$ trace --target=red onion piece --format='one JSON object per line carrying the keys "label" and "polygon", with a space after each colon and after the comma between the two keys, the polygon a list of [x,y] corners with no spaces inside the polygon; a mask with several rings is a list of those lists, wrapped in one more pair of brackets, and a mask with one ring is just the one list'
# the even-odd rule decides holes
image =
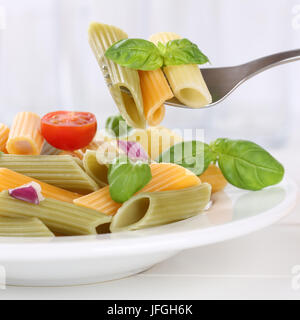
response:
{"label": "red onion piece", "polygon": [[130,141],[118,140],[118,146],[129,158],[134,160],[137,159],[145,161],[148,161],[149,157],[147,153],[144,150],[142,146],[138,142]]}
{"label": "red onion piece", "polygon": [[41,188],[39,184],[35,182],[31,182],[31,183],[23,185],[23,186],[8,190],[10,196],[16,199],[24,201],[30,203],[38,205],[40,202],[44,200],[44,198],[41,193]]}

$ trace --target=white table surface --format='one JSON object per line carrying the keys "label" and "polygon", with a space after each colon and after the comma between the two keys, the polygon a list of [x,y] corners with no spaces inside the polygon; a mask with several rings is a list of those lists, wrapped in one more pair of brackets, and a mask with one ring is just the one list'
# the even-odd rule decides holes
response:
{"label": "white table surface", "polygon": [[[156,266],[142,274],[121,280],[98,284],[74,287],[48,288],[9,287],[4,290],[0,290],[0,299],[300,299],[300,290],[293,288],[292,284],[296,279],[292,272],[293,268],[300,264],[300,200],[296,207],[286,218],[274,225],[262,230],[241,238],[221,243],[186,251]],[[295,179],[300,187],[300,144],[293,143],[289,148],[273,152],[285,165],[287,173]]]}

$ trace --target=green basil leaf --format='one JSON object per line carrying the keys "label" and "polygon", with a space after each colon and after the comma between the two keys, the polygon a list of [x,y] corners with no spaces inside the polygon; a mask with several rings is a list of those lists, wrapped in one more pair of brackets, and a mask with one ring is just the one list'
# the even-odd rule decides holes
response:
{"label": "green basil leaf", "polygon": [[233,140],[220,138],[210,145],[212,150],[218,154],[218,163],[221,170],[226,179],[233,185],[240,188],[250,190],[260,190],[268,186],[274,185],[278,183],[283,179],[284,173],[284,167],[269,153],[261,147],[253,142],[242,140]]}
{"label": "green basil leaf", "polygon": [[113,161],[109,168],[108,176],[109,188],[110,194],[112,199],[117,202],[122,203],[126,201],[132,197],[135,193],[143,188],[152,179],[151,170],[149,164],[140,161],[132,162],[129,158],[125,156],[121,156]]}
{"label": "green basil leaf", "polygon": [[121,137],[128,136],[133,129],[132,127],[128,126],[126,122],[122,116],[120,115],[110,116],[106,121],[105,128],[108,133],[112,136],[116,137],[117,138]]}
{"label": "green basil leaf", "polygon": [[146,40],[140,39],[124,39],[114,44],[106,51],[105,56],[121,66],[138,70],[154,70],[160,68],[163,64],[163,58],[160,53],[159,49],[151,42]]}
{"label": "green basil leaf", "polygon": [[193,64],[203,64],[209,62],[209,59],[199,50],[198,46],[187,39],[179,39],[170,41],[166,45],[166,50],[164,56],[164,66],[172,65]]}
{"label": "green basil leaf", "polygon": [[166,52],[166,47],[163,43],[159,41],[157,44],[157,46],[159,50],[161,55],[164,56],[165,56]]}
{"label": "green basil leaf", "polygon": [[182,166],[191,171],[197,175],[201,175],[216,158],[214,154],[210,149],[210,148],[207,144],[200,141],[194,141],[187,141],[176,144],[169,149],[162,153],[159,157],[157,161],[159,162],[174,163]]}

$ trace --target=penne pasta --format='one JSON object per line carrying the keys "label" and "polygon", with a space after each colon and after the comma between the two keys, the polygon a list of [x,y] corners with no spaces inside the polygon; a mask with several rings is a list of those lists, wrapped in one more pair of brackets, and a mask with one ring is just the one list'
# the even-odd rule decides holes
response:
{"label": "penne pasta", "polygon": [[0,151],[5,152],[7,152],[6,147],[6,145],[8,138],[10,130],[5,124],[0,124]]}
{"label": "penne pasta", "polygon": [[97,228],[104,224],[110,223],[111,218],[99,212],[85,208],[79,207],[73,204],[47,198],[38,205],[15,199],[10,196],[7,191],[0,192],[0,216],[4,216],[13,218],[17,217],[35,217],[40,219],[52,232],[56,232],[63,235],[80,235],[97,234]]}
{"label": "penne pasta", "polygon": [[90,24],[89,31],[89,43],[99,64],[111,94],[121,114],[127,122],[129,126],[137,128],[144,128],[146,124],[144,113],[142,93],[141,92],[139,76],[137,71],[132,69],[122,67],[105,57],[105,53],[108,48],[115,43],[120,40],[128,38],[127,34],[117,27],[107,25],[95,22]]}
{"label": "penne pasta", "polygon": [[49,144],[47,141],[45,141],[41,152],[41,155],[57,155],[61,153],[62,151],[58,149],[57,149]]}
{"label": "penne pasta", "polygon": [[[163,68],[163,70],[167,78],[173,92],[176,98],[181,102],[186,105],[195,108],[199,108],[211,103],[212,99],[211,95],[204,80],[198,65],[176,65],[172,66],[167,66]],[[165,44],[169,41],[179,39],[182,37],[174,33],[168,32],[162,32],[151,36],[149,40],[156,44],[159,42]]]}
{"label": "penne pasta", "polygon": [[40,131],[40,125],[41,119],[37,114],[30,112],[20,112],[15,117],[10,131],[6,147],[7,151],[11,154],[28,155],[40,155],[43,146],[44,139]]}
{"label": "penne pasta", "polygon": [[69,155],[59,156],[52,155],[48,156],[44,155],[36,156],[8,155],[4,154],[0,158],[0,167],[9,169],[27,176],[69,191],[85,194],[98,190],[100,188],[95,181],[83,170],[83,166],[80,160]]}
{"label": "penne pasta", "polygon": [[139,71],[141,89],[143,98],[144,110],[145,116],[147,121],[150,126],[154,126],[159,125],[162,121],[165,115],[165,109],[164,102],[170,99],[174,96],[164,75],[161,69],[150,71]]}
{"label": "penne pasta", "polygon": [[[125,137],[121,137],[120,140],[136,141],[140,143],[145,151],[146,151],[152,160],[156,160],[160,154],[171,147],[175,144],[183,141],[182,137],[173,131],[169,129],[162,126],[157,126],[155,127],[150,127],[146,129],[138,129],[133,131],[129,136]],[[108,142],[115,141],[116,139],[102,133],[100,133],[102,139]]]}
{"label": "penne pasta", "polygon": [[183,220],[194,216],[198,214],[206,207],[210,200],[211,192],[211,186],[206,183],[180,190],[144,193],[139,194],[133,197],[124,203],[113,218],[110,227],[110,232],[115,232],[144,229],[145,228],[162,225],[177,221]]}
{"label": "penne pasta", "polygon": [[108,176],[108,166],[104,164],[100,164],[97,160],[96,156],[97,152],[93,150],[87,150],[84,156],[83,161],[83,165],[86,172],[93,180],[97,182],[100,187],[105,187],[108,183],[107,174]]}
{"label": "penne pasta", "polygon": [[[151,164],[152,180],[142,189],[137,193],[147,192],[177,190],[186,188],[201,184],[201,182],[199,178],[188,170],[176,164],[158,163]],[[121,204],[112,200],[109,191],[109,185],[99,190],[86,196],[75,199],[74,202],[77,205],[93,209],[108,215],[114,215],[121,206]]]}
{"label": "penne pasta", "polygon": [[43,196],[49,198],[72,203],[74,199],[80,197],[80,195],[48,184],[29,177],[5,168],[0,168],[0,192],[6,190],[15,188],[34,181],[40,184],[42,191]]}
{"label": "penne pasta", "polygon": [[148,139],[148,153],[150,156],[152,160],[157,160],[160,154],[166,150],[167,150],[175,144],[176,144],[183,141],[182,137],[177,134],[173,131],[169,129],[162,126],[157,126],[159,127],[150,127],[147,129]]}
{"label": "penne pasta", "polygon": [[54,237],[54,235],[39,219],[35,218],[9,218],[0,216],[0,237]]}
{"label": "penne pasta", "polygon": [[228,183],[221,171],[216,165],[212,164],[211,164],[206,171],[199,176],[202,182],[206,182],[210,184],[212,187],[212,193],[218,192],[223,190],[227,185]]}

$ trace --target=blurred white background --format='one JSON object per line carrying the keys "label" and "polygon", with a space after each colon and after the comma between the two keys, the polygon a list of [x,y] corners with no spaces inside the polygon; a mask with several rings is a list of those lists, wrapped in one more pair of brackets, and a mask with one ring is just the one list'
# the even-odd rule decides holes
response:
{"label": "blurred white background", "polygon": [[[151,34],[160,31],[174,31],[198,44],[201,50],[206,53],[215,66],[232,65],[242,63],[268,54],[300,47],[300,0],[126,0],[0,0],[0,98],[1,122],[11,123],[14,114],[21,110],[35,111],[42,114],[55,109],[65,109],[86,110],[96,113],[101,127],[108,115],[117,112],[87,41],[87,30],[89,22],[94,20],[116,25],[122,28],[132,37],[147,37]],[[187,111],[169,107],[164,125],[174,128],[204,128],[208,139],[219,136],[226,136],[251,139],[270,147],[283,146],[296,134],[300,117],[300,62],[295,62],[263,73],[247,82],[222,104],[211,110],[195,110]]]}

